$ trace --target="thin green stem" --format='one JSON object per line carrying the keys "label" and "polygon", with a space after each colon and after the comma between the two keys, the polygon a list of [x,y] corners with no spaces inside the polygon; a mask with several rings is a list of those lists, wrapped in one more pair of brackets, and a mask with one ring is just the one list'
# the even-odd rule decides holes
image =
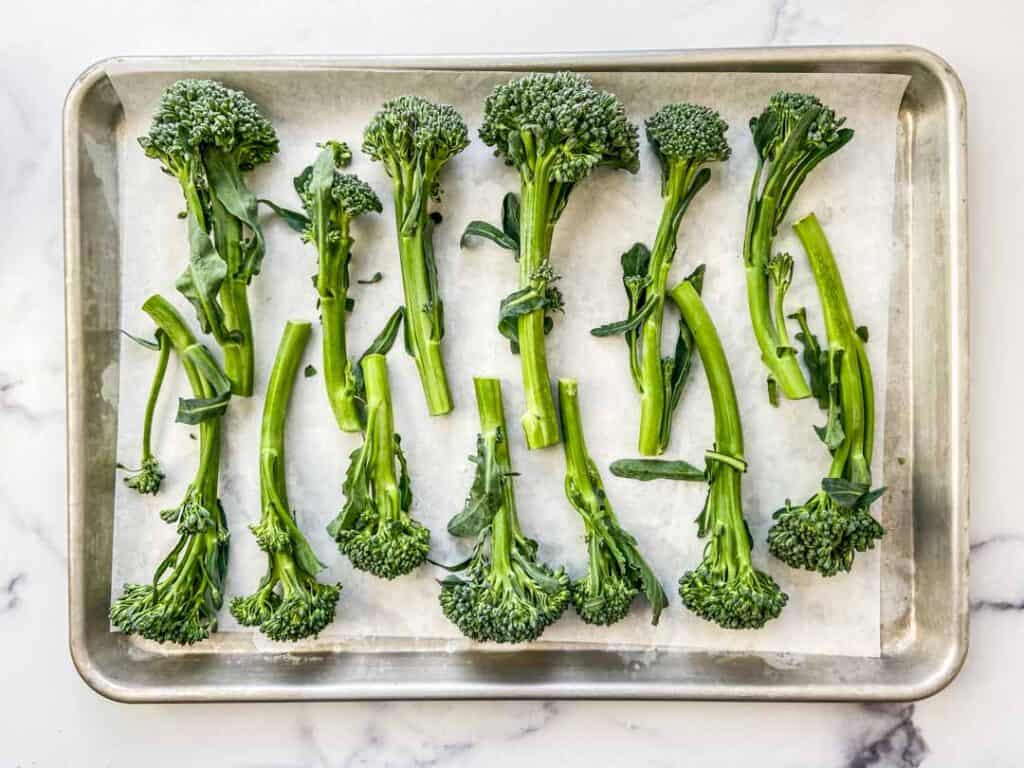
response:
{"label": "thin green stem", "polygon": [[158,336],[159,349],[157,366],[154,373],[145,409],[143,426],[142,445],[142,459],[143,463],[153,458],[151,442],[152,427],[156,406],[165,376],[171,348],[171,344],[161,332]]}
{"label": "thin green stem", "polygon": [[492,529],[494,560],[503,562],[506,569],[509,565],[508,559],[512,539],[520,535],[514,492],[511,478],[512,468],[500,380],[493,378],[474,377],[474,385],[479,417],[481,434],[485,440],[493,440],[495,462],[498,470],[503,476],[501,480],[503,502],[495,517]]}

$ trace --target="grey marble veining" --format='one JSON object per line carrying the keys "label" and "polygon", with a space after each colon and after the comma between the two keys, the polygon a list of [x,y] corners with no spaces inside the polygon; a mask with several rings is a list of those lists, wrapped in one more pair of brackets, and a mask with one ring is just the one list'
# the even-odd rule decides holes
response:
{"label": "grey marble veining", "polygon": [[[0,272],[2,283],[0,365],[0,677],[0,766],[381,766],[563,765],[888,767],[1013,766],[1024,764],[1024,663],[1019,650],[1024,621],[1024,521],[1015,484],[1022,458],[1013,438],[1024,428],[1024,405],[1016,393],[1024,368],[1024,350],[1015,340],[1024,264],[1018,252],[1024,229],[1017,201],[1024,150],[1017,134],[1024,92],[1008,85],[1024,73],[1019,32],[1023,15],[1016,4],[984,0],[941,8],[926,1],[696,0],[642,2],[509,0],[494,5],[470,0],[288,3],[280,0],[246,4],[110,0],[52,1],[20,5],[0,28]],[[970,105],[972,364],[972,647],[962,674],[944,693],[918,704],[852,705],[548,702],[124,706],[104,701],[78,680],[67,653],[64,465],[62,260],[60,251],[59,114],[70,81],[93,60],[116,54],[406,52],[660,48],[844,42],[899,42],[926,45],[949,59],[965,81]]]}

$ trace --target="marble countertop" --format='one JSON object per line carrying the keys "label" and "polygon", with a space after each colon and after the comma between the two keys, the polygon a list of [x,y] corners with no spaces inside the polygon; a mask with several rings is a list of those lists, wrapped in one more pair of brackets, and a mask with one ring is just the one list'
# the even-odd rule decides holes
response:
{"label": "marble countertop", "polygon": [[[1018,725],[1024,716],[1024,657],[1017,656],[1024,619],[1024,520],[1010,481],[1021,458],[1005,435],[1023,431],[1024,403],[1011,394],[1024,371],[1024,347],[1000,339],[1001,329],[1018,327],[1016,290],[1024,278],[1024,263],[1010,247],[1024,237],[1018,201],[1024,146],[1018,137],[1024,90],[1006,85],[1024,73],[1019,31],[1024,15],[1013,3],[983,0],[943,8],[923,1],[844,0],[664,0],[626,4],[604,0],[509,0],[495,4],[466,0],[427,3],[421,0],[267,2],[234,3],[83,0],[75,3],[26,3],[0,30],[0,232],[4,301],[0,303],[0,325],[9,329],[0,350],[0,443],[0,498],[0,691],[0,765],[470,766],[545,763],[546,754],[566,765],[703,765],[814,766],[1006,766],[1024,764],[1024,738]],[[92,61],[117,54],[366,53],[586,50],[886,42],[929,47],[948,59],[965,82],[970,104],[972,401],[971,650],[962,674],[941,694],[917,704],[755,704],[538,702],[210,705],[118,705],[95,695],[76,675],[67,650],[64,472],[64,390],[59,117],[63,97],[73,78]]]}

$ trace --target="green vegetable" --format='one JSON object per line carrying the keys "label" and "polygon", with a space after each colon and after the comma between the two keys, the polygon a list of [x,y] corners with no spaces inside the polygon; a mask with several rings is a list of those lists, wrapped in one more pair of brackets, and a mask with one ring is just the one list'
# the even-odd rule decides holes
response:
{"label": "green vegetable", "polygon": [[566,206],[571,190],[595,168],[602,166],[637,171],[639,162],[637,128],[627,119],[624,106],[615,96],[595,88],[585,77],[563,71],[556,74],[533,74],[498,86],[486,100],[480,138],[510,165],[518,169],[521,182],[520,197],[505,196],[501,231],[485,222],[471,222],[463,237],[480,236],[514,252],[520,266],[520,287],[501,302],[498,328],[520,355],[527,410],[520,419],[530,450],[556,444],[560,440],[543,339],[554,323],[550,314],[562,308],[562,295],[553,284],[559,278],[549,260],[554,227]]}
{"label": "green vegetable", "polygon": [[272,126],[243,92],[227,88],[214,80],[179,80],[163,92],[148,135],[138,139],[147,156],[159,160],[164,170],[177,179],[184,194],[190,251],[189,263],[175,285],[193,305],[202,331],[213,335],[224,351],[225,368],[235,394],[249,397],[253,392],[254,352],[247,289],[252,278],[259,273],[265,250],[264,236],[257,216],[257,200],[245,183],[243,174],[268,161],[278,150],[278,139]]}
{"label": "green vegetable", "polygon": [[295,641],[319,634],[333,619],[341,588],[341,584],[323,584],[317,581],[317,573],[325,567],[316,556],[297,524],[288,502],[285,477],[285,422],[291,393],[311,330],[310,324],[305,322],[288,322],[285,327],[268,383],[260,435],[260,480],[261,514],[259,523],[250,526],[259,546],[267,554],[268,568],[256,591],[250,596],[233,598],[230,607],[231,613],[242,626],[257,626],[270,640]]}
{"label": "green vegetable", "polygon": [[683,216],[696,195],[710,180],[709,163],[728,159],[731,153],[726,139],[727,123],[711,108],[691,104],[671,104],[662,108],[646,121],[647,136],[661,164],[663,205],[661,218],[652,251],[639,242],[622,256],[623,280],[628,302],[628,316],[625,320],[592,330],[596,337],[624,333],[629,352],[630,369],[641,400],[641,419],[638,446],[640,455],[650,456],[662,454],[669,443],[673,413],[678,404],[690,368],[692,338],[685,324],[680,322],[673,355],[662,357],[662,333],[667,280],[677,248],[678,233]]}
{"label": "green vegetable", "polygon": [[813,381],[822,381],[822,399],[827,408],[827,424],[815,429],[833,457],[830,469],[819,490],[802,505],[793,506],[789,501],[774,514],[775,523],[768,535],[769,551],[789,565],[829,576],[852,569],[856,553],[872,549],[876,540],[884,537],[884,528],[867,512],[870,505],[884,494],[885,488],[871,490],[871,465],[875,423],[873,382],[865,346],[866,330],[855,326],[838,266],[824,232],[813,213],[793,225],[811,265],[820,296],[829,346],[823,351],[807,325],[805,312],[797,312]]}
{"label": "green vegetable", "polygon": [[[141,494],[157,494],[165,477],[163,469],[153,454],[151,442],[152,426],[156,405],[165,375],[171,347],[164,333],[157,331],[155,345],[159,355],[145,409],[142,439],[142,455],[139,470],[124,479],[126,485]],[[131,338],[153,349],[153,343]]]}
{"label": "green vegetable", "polygon": [[218,495],[221,448],[221,419],[230,396],[230,383],[206,348],[199,344],[181,316],[166,299],[157,295],[148,299],[142,307],[174,349],[184,369],[196,398],[179,401],[178,422],[199,424],[199,465],[180,506],[160,512],[164,522],[176,524],[179,540],[157,568],[150,584],[126,584],[122,594],[111,606],[110,617],[113,624],[127,634],[137,634],[150,640],[188,645],[206,638],[216,629],[218,612],[223,600],[223,586],[228,557],[228,531],[225,516]]}
{"label": "green vegetable", "polygon": [[635,538],[620,525],[605,491],[600,474],[587,449],[579,407],[577,381],[570,379],[560,379],[558,383],[559,402],[566,461],[565,493],[570,502],[583,519],[588,553],[588,568],[586,577],[571,584],[572,600],[578,614],[587,624],[612,625],[627,616],[634,598],[638,593],[643,592],[651,607],[653,625],[657,625],[661,612],[667,605],[667,597],[656,576],[640,552]]}
{"label": "green vegetable", "polygon": [[328,525],[328,531],[338,544],[340,552],[348,556],[355,567],[382,578],[391,579],[409,573],[425,560],[429,550],[429,530],[409,515],[413,497],[405,457],[402,451],[399,435],[394,432],[391,396],[385,355],[376,353],[363,356],[360,365],[365,386],[366,404],[366,424],[363,445],[352,453],[343,488],[346,500],[340,514]]}
{"label": "green vegetable", "polygon": [[343,174],[338,169],[346,166],[352,157],[349,148],[342,142],[329,141],[324,143],[316,161],[294,180],[294,185],[303,205],[307,218],[303,233],[303,239],[314,244],[318,258],[318,269],[313,281],[317,292],[322,328],[322,353],[325,385],[330,405],[340,429],[347,432],[359,432],[362,425],[358,406],[355,376],[347,353],[346,314],[352,301],[348,295],[350,280],[349,268],[354,240],[350,233],[351,222],[364,213],[382,211],[381,201],[369,186],[353,174]]}
{"label": "green vegetable", "polygon": [[[708,539],[702,561],[696,568],[684,574],[679,583],[679,593],[685,606],[697,615],[728,629],[752,629],[760,627],[780,614],[788,598],[771,577],[755,568],[751,558],[752,541],[742,508],[741,478],[746,469],[741,421],[730,369],[716,329],[699,295],[700,280],[699,273],[680,283],[670,293],[692,333],[705,370],[711,394],[715,420],[715,441],[713,449],[705,454],[708,494],[703,508],[697,519],[699,537]],[[666,467],[663,462],[648,460],[650,477],[660,476],[681,477],[677,467]],[[634,459],[632,470],[645,461]]]}
{"label": "green vegetable", "polygon": [[763,360],[769,371],[769,398],[775,404],[778,388],[788,399],[803,399],[812,394],[804,377],[786,329],[784,301],[792,276],[792,261],[789,254],[772,254],[773,239],[802,183],[819,163],[849,142],[855,133],[842,125],[846,121],[813,96],[779,91],[772,97],[762,113],[750,120],[750,129],[758,158],[749,198],[743,253],[746,271],[750,317]]}
{"label": "green vegetable", "polygon": [[440,603],[445,616],[465,635],[473,640],[506,643],[526,642],[539,638],[545,629],[559,618],[570,601],[569,579],[562,568],[554,570],[537,560],[537,543],[522,533],[516,509],[510,455],[499,379],[474,378],[480,424],[476,455],[469,459],[476,465],[474,481],[462,511],[449,521],[448,530],[452,535],[476,538],[472,554],[465,562],[447,569],[454,572],[441,582]]}
{"label": "green vegetable", "polygon": [[416,96],[402,96],[386,103],[372,119],[364,134],[363,151],[374,160],[381,162],[392,181],[406,315],[405,332],[406,350],[415,360],[431,415],[443,415],[453,409],[441,352],[441,342],[444,335],[444,314],[432,241],[432,232],[441,215],[427,211],[430,199],[440,200],[439,175],[445,164],[469,145],[468,131],[462,117],[450,105],[437,105]]}

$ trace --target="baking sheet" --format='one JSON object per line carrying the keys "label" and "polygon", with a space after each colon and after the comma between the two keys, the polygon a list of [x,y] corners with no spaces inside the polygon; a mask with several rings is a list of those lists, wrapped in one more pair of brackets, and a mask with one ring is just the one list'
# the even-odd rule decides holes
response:
{"label": "baking sheet", "polygon": [[[889,284],[897,252],[892,233],[894,170],[900,128],[896,113],[908,78],[890,75],[820,75],[601,73],[594,82],[619,94],[637,122],[667,101],[692,100],[716,106],[730,124],[734,158],[719,168],[684,220],[674,277],[679,279],[698,263],[708,263],[705,296],[730,357],[741,403],[750,469],[744,481],[745,506],[756,542],[755,558],[791,596],[782,618],[755,632],[729,632],[697,619],[681,608],[674,587],[680,573],[699,562],[701,549],[693,523],[705,493],[700,485],[635,483],[604,476],[621,521],[636,535],[673,601],[657,628],[650,627],[644,605],[622,624],[604,630],[585,626],[569,611],[536,645],[681,647],[877,656],[879,651],[879,568],[877,552],[859,556],[853,573],[827,581],[791,570],[767,556],[764,540],[771,513],[788,496],[801,501],[817,486],[828,460],[810,426],[824,420],[812,402],[769,408],[764,400],[764,372],[749,327],[740,254],[743,215],[754,157],[745,123],[777,88],[812,90],[847,117],[859,135],[811,176],[791,210],[795,220],[815,206],[840,260],[856,319],[873,333],[868,348],[877,381],[885,381]],[[414,514],[434,531],[434,559],[461,560],[467,545],[445,534],[445,521],[460,507],[472,475],[467,461],[477,426],[471,376],[492,374],[503,378],[509,421],[514,424],[522,404],[518,362],[494,328],[497,304],[517,284],[516,267],[509,254],[485,243],[460,252],[457,237],[471,218],[496,219],[503,194],[518,187],[516,175],[477,140],[451,164],[444,178],[443,224],[434,235],[448,326],[446,356],[457,411],[441,420],[427,417],[413,362],[398,348],[390,356],[397,426],[407,448],[414,486]],[[639,409],[620,339],[593,339],[588,329],[624,314],[617,256],[635,240],[652,240],[660,210],[657,163],[645,145],[639,175],[599,171],[576,189],[554,237],[553,264],[562,272],[567,311],[548,340],[552,375],[579,378],[588,442],[599,467],[634,452]],[[321,637],[297,648],[371,646],[388,637],[387,647],[462,646],[465,642],[439,612],[434,568],[389,584],[352,570],[323,529],[339,508],[345,461],[359,438],[337,432],[329,413],[320,376],[298,381],[289,422],[289,490],[301,524],[329,569],[323,576],[345,584],[337,620]],[[315,157],[315,141],[340,137],[357,146],[364,124],[385,98],[409,91],[457,105],[476,135],[483,99],[503,73],[326,71],[284,77],[237,73],[220,79],[246,90],[275,122],[283,149],[271,164],[252,174],[250,183],[259,195],[296,207],[290,179]],[[221,493],[233,535],[228,597],[254,590],[265,563],[245,525],[258,517],[257,438],[263,388],[285,320],[317,317],[309,281],[316,255],[279,221],[267,223],[268,257],[250,292],[259,354],[256,398],[232,402]],[[179,191],[136,146],[162,89],[173,81],[152,76],[114,79],[125,110],[119,158],[123,248],[122,317],[125,328],[140,333],[149,325],[137,307],[153,291],[162,292],[193,316],[172,286],[186,256]],[[172,424],[173,397],[164,396],[154,437],[169,479],[159,498],[141,498],[118,484],[112,581],[115,597],[125,581],[146,581],[175,534],[155,516],[159,509],[177,501],[195,467],[195,447],[185,427]],[[563,462],[560,448],[528,453],[517,435],[512,447],[523,527],[542,541],[541,556],[578,574],[586,567],[581,524],[562,494]],[[402,296],[384,170],[357,153],[352,170],[372,184],[385,202],[384,215],[357,223],[353,278],[384,271],[384,283],[354,288],[357,307],[349,322],[351,350],[364,348]],[[125,464],[137,461],[141,415],[152,362],[145,351],[126,341],[120,365],[118,457]],[[680,406],[669,454],[698,461],[712,439],[712,411],[699,364]],[[820,329],[815,290],[798,245],[785,226],[777,244],[792,251],[799,265],[788,306],[806,305]],[[172,367],[168,391],[182,391],[185,379]],[[307,359],[319,368],[318,338],[314,336]],[[221,630],[238,630],[225,608]],[[253,648],[274,646],[254,631]],[[884,414],[885,387],[879,387],[878,415]],[[881,479],[880,450],[874,472]]]}

